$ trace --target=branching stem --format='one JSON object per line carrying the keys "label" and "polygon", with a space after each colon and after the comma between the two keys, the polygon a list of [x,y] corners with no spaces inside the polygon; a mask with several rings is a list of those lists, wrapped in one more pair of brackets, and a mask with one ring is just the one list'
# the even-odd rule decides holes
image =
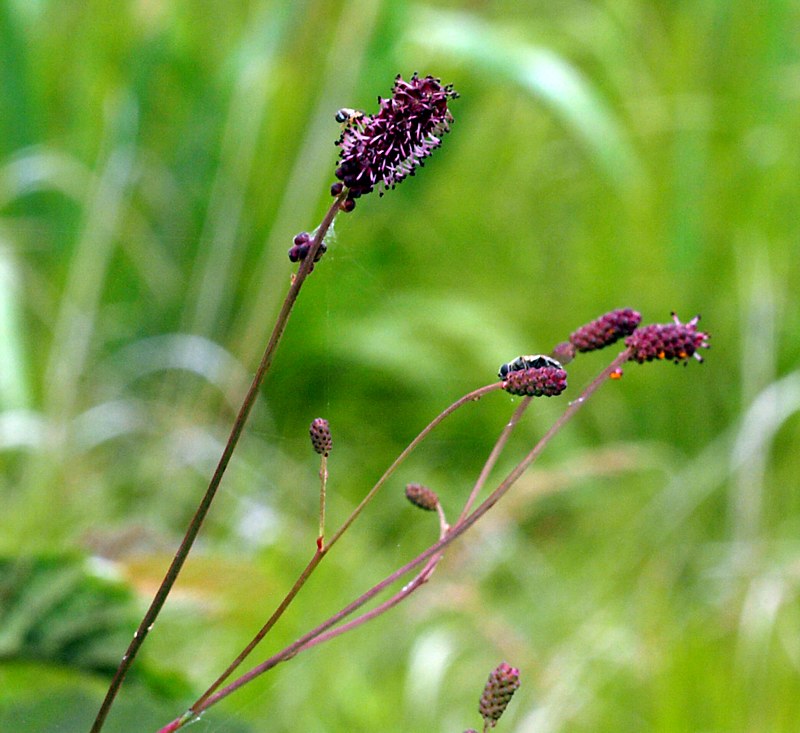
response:
{"label": "branching stem", "polygon": [[[299,591],[333,545],[351,525],[392,474],[420,443],[446,418],[461,407],[500,387],[500,383],[493,383],[469,393],[450,405],[424,428],[388,468],[327,544],[323,542],[324,504],[324,482],[327,477],[327,471],[324,456],[320,475],[325,470],[321,500],[320,515],[320,533],[318,537],[316,552],[285,597],[264,625],[228,667],[181,718],[162,729],[158,733],[169,733],[194,718],[197,713],[205,709],[205,702],[243,662],[273,627],[286,610]],[[444,528],[447,522],[440,513],[440,527]],[[429,577],[432,567],[425,578]]]}
{"label": "branching stem", "polygon": [[[476,509],[461,519],[435,543],[316,627],[279,652],[238,678],[226,687],[207,697],[201,705],[193,706],[190,717],[199,714],[261,674],[304,651],[348,631],[385,612],[406,598],[426,581],[446,548],[469,529],[501,499],[550,442],[616,369],[629,359],[631,352],[627,348],[592,380],[577,399],[572,402],[540,440]],[[338,626],[342,621],[409,572],[426,562],[422,571],[398,593],[380,605],[345,624]],[[501,435],[486,465],[493,463],[493,455],[505,444],[508,434],[525,408],[521,404]],[[183,716],[159,731],[159,733],[172,733],[191,718]],[[377,488],[373,488],[367,498],[371,498]],[[477,492],[473,491],[468,500],[472,500]],[[475,391],[483,394],[488,388]]]}

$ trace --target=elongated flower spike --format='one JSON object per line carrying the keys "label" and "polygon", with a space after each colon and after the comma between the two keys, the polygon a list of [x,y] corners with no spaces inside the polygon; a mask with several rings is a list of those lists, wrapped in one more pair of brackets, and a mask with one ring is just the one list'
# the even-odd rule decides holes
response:
{"label": "elongated flower spike", "polygon": [[494,727],[506,709],[514,693],[520,687],[519,669],[510,666],[506,662],[502,663],[490,673],[479,704],[479,711],[484,720],[485,728]]}
{"label": "elongated flower spike", "polygon": [[696,351],[700,348],[708,348],[710,335],[696,329],[700,316],[696,316],[686,323],[681,323],[676,314],[672,312],[673,323],[663,324],[654,324],[639,328],[626,338],[625,343],[631,351],[630,360],[640,363],[656,360],[669,360],[677,364],[682,362],[687,363],[692,356],[701,363],[704,358]]}
{"label": "elongated flower spike", "polygon": [[576,354],[576,349],[574,345],[568,341],[564,341],[557,344],[551,352],[553,357],[563,365],[569,364],[574,358]]}
{"label": "elongated flower spike", "polygon": [[641,321],[641,314],[631,309],[617,309],[606,314],[578,329],[570,335],[569,341],[578,352],[587,352],[604,348],[633,333]]}
{"label": "elongated flower spike", "polygon": [[[407,82],[399,74],[395,80],[391,97],[387,99],[378,98],[380,109],[374,116],[361,113],[347,116],[344,112],[356,112],[351,110],[340,110],[336,117],[344,126],[336,144],[340,149],[340,162],[335,172],[336,177],[349,192],[341,207],[345,212],[353,209],[356,199],[380,186],[381,194],[414,173],[441,143],[443,135],[449,131],[453,118],[448,108],[448,101],[459,97],[451,85],[443,86],[439,79],[429,76],[421,77],[415,72]],[[332,192],[337,191],[342,192],[335,183]]]}

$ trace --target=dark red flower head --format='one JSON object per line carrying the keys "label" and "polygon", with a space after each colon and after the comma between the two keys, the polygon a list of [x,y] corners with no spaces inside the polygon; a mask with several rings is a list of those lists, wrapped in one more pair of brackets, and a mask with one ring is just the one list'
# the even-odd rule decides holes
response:
{"label": "dark red flower head", "polygon": [[629,360],[641,363],[654,360],[669,360],[676,363],[687,362],[691,356],[701,362],[704,358],[697,352],[697,348],[708,348],[710,335],[706,332],[698,331],[696,327],[700,317],[696,316],[686,323],[681,323],[673,311],[673,323],[665,324],[654,324],[639,328],[625,340],[626,345],[632,352]]}
{"label": "dark red flower head", "polygon": [[400,75],[396,76],[391,98],[379,100],[380,109],[375,115],[357,114],[347,119],[341,135],[336,144],[340,147],[340,162],[335,174],[348,190],[347,202],[371,192],[378,185],[382,192],[393,187],[415,171],[442,141],[441,136],[448,132],[453,119],[448,107],[448,101],[458,96],[451,85],[443,86],[439,79],[429,76],[421,78],[416,73],[406,82]]}

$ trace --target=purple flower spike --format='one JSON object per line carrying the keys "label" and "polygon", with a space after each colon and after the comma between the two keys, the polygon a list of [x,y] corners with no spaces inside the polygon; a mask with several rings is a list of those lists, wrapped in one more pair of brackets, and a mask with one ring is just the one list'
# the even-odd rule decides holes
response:
{"label": "purple flower spike", "polygon": [[510,666],[506,662],[502,662],[499,666],[492,671],[485,686],[479,705],[479,711],[484,720],[485,726],[484,730],[488,727],[494,727],[506,709],[514,693],[520,686],[519,669]]}
{"label": "purple flower spike", "polygon": [[600,349],[612,344],[621,338],[630,335],[637,327],[641,321],[641,316],[638,312],[631,309],[619,309],[607,313],[595,320],[583,326],[571,334],[569,338],[570,343],[580,352],[586,352]]}
{"label": "purple flower spike", "polygon": [[683,325],[673,311],[673,324],[653,324],[638,329],[624,341],[631,351],[630,360],[640,363],[656,360],[669,360],[675,363],[687,362],[691,356],[701,362],[704,358],[697,352],[697,348],[708,348],[710,335],[706,332],[698,331],[696,327],[700,317],[696,316]]}
{"label": "purple flower spike", "polygon": [[416,73],[406,82],[400,75],[396,76],[391,98],[379,100],[380,110],[374,115],[360,114],[347,120],[337,144],[340,148],[340,162],[335,174],[348,190],[347,200],[354,203],[343,209],[351,210],[357,198],[372,191],[378,185],[382,192],[392,188],[408,176],[414,175],[416,169],[442,142],[441,138],[449,129],[453,119],[448,107],[448,101],[458,96],[451,85],[443,86],[439,79],[429,76],[421,78]]}

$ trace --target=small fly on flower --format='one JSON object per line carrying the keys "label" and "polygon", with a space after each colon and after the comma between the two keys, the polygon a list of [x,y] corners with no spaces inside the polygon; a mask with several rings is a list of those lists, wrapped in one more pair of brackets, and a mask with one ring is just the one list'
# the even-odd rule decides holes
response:
{"label": "small fly on flower", "polygon": [[363,111],[350,108],[340,108],[335,115],[335,120],[341,125],[343,130],[349,127],[356,125],[361,124],[366,115]]}
{"label": "small fly on flower", "polygon": [[545,355],[522,355],[510,362],[502,365],[499,370],[498,376],[501,380],[505,380],[509,373],[528,369],[548,367],[558,369],[563,369],[562,364],[557,360]]}

